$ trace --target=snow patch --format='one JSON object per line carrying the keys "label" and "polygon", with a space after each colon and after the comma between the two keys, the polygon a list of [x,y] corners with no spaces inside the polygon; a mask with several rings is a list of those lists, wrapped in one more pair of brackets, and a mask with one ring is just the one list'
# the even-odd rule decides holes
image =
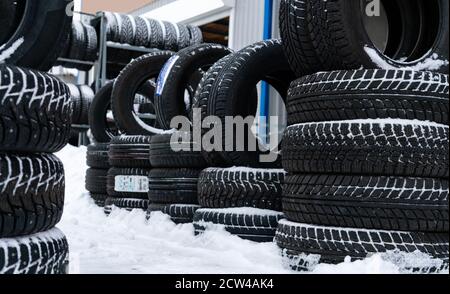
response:
{"label": "snow patch", "polygon": [[209,212],[218,213],[231,214],[244,215],[265,216],[269,215],[272,216],[283,216],[283,214],[284,213],[271,210],[260,209],[249,207],[241,207],[237,208],[233,208],[217,209],[212,209],[206,208],[197,210],[197,212]]}
{"label": "snow patch", "polygon": [[6,45],[2,45],[0,48],[0,63],[4,62],[5,61],[11,57],[16,51],[24,42],[24,38],[22,37],[18,39],[8,48],[4,49]]}
{"label": "snow patch", "polygon": [[437,53],[432,54],[431,57],[427,58],[413,66],[408,66],[408,62],[400,68],[392,65],[382,58],[379,53],[376,49],[365,46],[364,49],[367,54],[372,61],[378,66],[383,69],[388,70],[394,70],[399,69],[419,71],[434,71],[438,70],[443,67],[449,65],[449,60],[443,60],[439,59],[439,57]]}

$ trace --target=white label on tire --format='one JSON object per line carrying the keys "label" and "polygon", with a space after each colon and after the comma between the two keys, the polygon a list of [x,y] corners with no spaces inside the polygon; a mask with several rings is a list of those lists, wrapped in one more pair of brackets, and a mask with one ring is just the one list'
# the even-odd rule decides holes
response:
{"label": "white label on tire", "polygon": [[156,94],[159,96],[162,94],[166,81],[170,73],[172,68],[176,62],[179,58],[179,57],[177,54],[169,59],[161,71],[159,77],[158,77]]}
{"label": "white label on tire", "polygon": [[140,193],[145,193],[149,192],[149,182],[148,177],[144,176],[116,176],[115,179],[115,191],[117,192]]}

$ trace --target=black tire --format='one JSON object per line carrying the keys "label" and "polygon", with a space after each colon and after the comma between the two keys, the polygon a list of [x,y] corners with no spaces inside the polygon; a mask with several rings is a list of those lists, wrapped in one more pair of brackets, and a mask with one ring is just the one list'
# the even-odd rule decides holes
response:
{"label": "black tire", "polygon": [[[198,86],[196,92],[194,96],[193,105],[193,109],[199,109],[201,114],[202,119],[208,116],[208,101],[211,95],[215,81],[224,69],[226,64],[232,59],[233,55],[234,54],[230,54],[217,62],[205,73]],[[221,157],[219,153],[213,150],[202,150],[202,154],[209,166],[220,167],[228,165],[222,157]],[[190,118],[192,122],[195,120],[194,113],[191,113]],[[202,128],[202,136],[206,133]],[[256,94],[256,88],[255,91]]]}
{"label": "black tire", "polygon": [[110,41],[115,42],[119,42],[119,34],[120,36],[119,30],[120,30],[115,16],[114,13],[108,12],[104,12],[106,20],[107,40]]}
{"label": "black tire", "polygon": [[149,31],[151,28],[148,21],[147,23],[144,18],[137,16],[136,18],[135,16],[136,28],[136,33],[134,42],[135,46],[141,46],[146,47],[148,44],[148,37],[150,33]]}
{"label": "black tire", "polygon": [[[255,96],[254,90],[256,85],[259,81],[264,80],[273,86],[285,100],[290,83],[294,78],[294,74],[290,71],[288,63],[284,56],[280,40],[268,40],[251,45],[234,54],[231,60],[226,64],[224,69],[215,82],[208,101],[208,116],[213,115],[219,117],[222,121],[222,150],[229,150],[225,146],[226,138],[225,117],[230,116],[234,117],[240,116],[245,118],[249,116],[255,116],[257,108],[257,100],[250,99]],[[245,142],[234,142],[233,146],[226,146],[233,150],[239,150],[238,145],[243,145],[245,151],[220,152],[221,155],[229,165],[234,166],[269,167],[274,167],[278,163],[264,163],[260,162],[261,151],[249,151],[249,145],[246,138]],[[249,125],[244,131],[245,137],[252,133]],[[255,141],[258,147],[258,139],[252,136]]]}
{"label": "black tire", "polygon": [[92,168],[97,169],[109,169],[110,167],[108,160],[109,160],[108,153],[109,148],[109,144],[104,143],[101,143],[97,144],[92,144],[87,147],[87,165]]}
{"label": "black tire", "polygon": [[11,36],[16,28],[18,15],[19,13],[17,5],[14,0],[5,0],[0,2],[0,8],[0,44],[4,44],[7,38]]}
{"label": "black tire", "polygon": [[[318,262],[323,263],[335,264],[344,262],[348,256],[353,260],[363,259],[372,254],[398,250],[399,252],[413,253],[417,251],[427,254],[434,258],[441,259],[448,269],[449,245],[449,237],[448,233],[434,233],[391,231],[381,231],[375,230],[325,227],[294,223],[285,220],[281,220],[279,224],[275,239],[279,247],[283,249],[285,254],[296,259],[296,263],[290,266],[296,269],[301,270],[308,270]],[[433,268],[422,268],[419,263],[416,269],[424,272],[435,271],[439,269]],[[310,261],[314,261],[312,265]]]}
{"label": "black tire", "polygon": [[86,190],[94,194],[107,194],[107,182],[108,170],[104,169],[97,169],[89,168],[86,172]]}
{"label": "black tire", "polygon": [[180,24],[176,24],[179,33],[178,44],[178,50],[181,50],[186,48],[190,46],[190,33],[186,25]]}
{"label": "black tire", "polygon": [[56,152],[62,149],[67,143],[70,136],[73,107],[69,89],[65,83],[48,74],[11,66],[0,65],[0,150],[18,152]]}
{"label": "black tire", "polygon": [[283,218],[283,214],[266,210],[261,210],[249,208],[236,208],[234,209],[201,209],[197,210],[194,216],[194,227],[196,234],[202,233],[210,228],[221,227],[225,229],[226,231],[243,239],[259,242],[273,242],[278,225],[278,222]]}
{"label": "black tire", "polygon": [[81,100],[81,95],[80,90],[78,86],[73,84],[67,84],[70,94],[72,101],[73,107],[72,124],[78,124],[80,120],[81,114],[82,103]]}
{"label": "black tire", "polygon": [[[362,1],[350,1],[340,0],[326,1],[312,0],[306,1],[290,0],[283,1],[280,16],[282,38],[285,42],[286,52],[290,60],[294,60],[293,67],[299,76],[325,70],[369,68],[388,68],[399,69],[408,67],[418,70],[431,70],[445,73],[449,72],[448,62],[449,38],[449,19],[448,15],[449,5],[448,1],[442,0],[430,2],[422,1],[391,1],[382,3],[386,11],[390,28],[386,49],[382,48],[378,49],[365,26],[365,7],[361,6]],[[404,56],[408,57],[406,61],[401,61]],[[426,60],[435,60],[435,62],[423,62]]]}
{"label": "black tire", "polygon": [[[203,44],[184,49],[179,52],[168,61],[162,70],[165,74],[160,76],[158,80],[158,85],[155,97],[155,103],[159,125],[166,129],[171,129],[170,125],[173,118],[177,116],[183,116],[188,117],[192,108],[192,100],[189,106],[185,104],[185,90],[189,85],[190,79],[199,69],[206,70],[219,60],[232,52],[230,49],[221,45],[211,44]],[[194,93],[198,85],[194,85]]]}
{"label": "black tire", "polygon": [[165,33],[164,46],[164,50],[174,51],[174,52],[178,51],[178,44],[179,32],[177,32],[177,28],[175,24],[170,22],[164,21],[162,21],[163,26],[164,24]]}
{"label": "black tire", "polygon": [[[144,199],[148,200],[149,180],[150,169],[134,168],[112,168],[108,171],[107,184],[107,193],[110,197],[114,198],[133,199]],[[128,186],[124,186],[125,183]],[[134,187],[130,187],[131,184]]]}
{"label": "black tire", "polygon": [[210,168],[203,171],[200,175],[198,185],[198,199],[201,207],[214,208],[251,207],[255,208],[281,211],[282,186],[284,182],[285,173],[284,170],[268,170],[260,169],[238,168],[223,169],[215,168]]}
{"label": "black tire", "polygon": [[0,153],[0,238],[20,236],[36,233],[51,229],[59,222],[62,216],[64,206],[65,188],[64,168],[62,163],[56,156],[43,154],[39,155],[26,156],[18,155],[9,155]]}
{"label": "black tire", "polygon": [[392,118],[427,121],[431,121],[448,125],[449,99],[449,88],[448,75],[428,72],[393,70],[359,70],[355,71],[341,71],[316,74],[304,77],[292,83],[288,96],[288,125],[300,123],[338,120]]}
{"label": "black tire", "polygon": [[114,84],[114,89],[112,95],[112,108],[116,122],[120,130],[129,135],[152,135],[158,131],[148,126],[144,128],[141,123],[133,114],[133,106],[135,95],[144,83],[153,78],[157,78],[164,65],[173,54],[173,53],[166,51],[161,51],[144,55],[132,61],[120,74],[117,78]]}
{"label": "black tire", "polygon": [[121,16],[120,14],[121,20],[121,28],[120,43],[125,44],[134,45],[135,35],[135,31],[134,29],[135,25],[133,25],[134,19],[134,17],[130,15],[126,15],[122,14]]}
{"label": "black tire", "polygon": [[179,224],[184,224],[193,222],[194,215],[197,210],[201,208],[199,205],[174,204],[170,205],[160,204],[150,204],[147,213],[147,219],[151,219],[151,213],[154,212],[159,211],[170,216],[170,218],[174,223]]}
{"label": "black tire", "polygon": [[364,121],[349,121],[322,123],[301,124],[288,127],[284,136],[282,153],[284,169],[289,172],[300,173],[371,175],[442,178],[449,178],[449,149],[448,126],[431,123],[399,120],[366,120]]}
{"label": "black tire", "polygon": [[105,194],[92,194],[91,192],[90,196],[93,200],[96,205],[102,208],[106,205],[105,204],[106,200],[109,196]]}
{"label": "black tire", "polygon": [[80,117],[78,123],[78,124],[83,125],[89,125],[89,111],[92,103],[95,96],[95,94],[91,87],[84,85],[80,85],[78,86],[81,96],[81,108]]}
{"label": "black tire", "polygon": [[111,99],[113,88],[113,82],[110,82],[98,91],[93,100],[89,112],[89,123],[92,134],[96,141],[100,143],[109,143],[113,137],[118,136],[119,134],[118,130],[112,126],[113,122],[108,122],[107,117],[107,113],[110,108],[111,110]]}
{"label": "black tire", "polygon": [[[69,53],[69,59],[77,60],[82,61],[84,57],[87,47],[87,37],[85,29],[83,23],[80,21],[74,21],[72,25],[72,29],[70,46]],[[66,65],[64,66],[68,67],[77,67],[80,65],[74,64]]]}
{"label": "black tire", "polygon": [[151,137],[147,136],[119,136],[113,138],[110,144],[109,153],[109,163],[112,167],[123,168],[150,168],[152,167],[150,163],[149,156]]}
{"label": "black tire", "polygon": [[55,228],[49,231],[24,237],[11,239],[0,239],[0,274],[68,274],[68,269],[69,247],[67,239],[65,235],[60,230]]}
{"label": "black tire", "polygon": [[8,30],[8,37],[3,37],[3,41],[0,44],[0,62],[4,62],[15,65],[44,71],[48,71],[55,63],[57,58],[61,55],[70,32],[72,21],[72,17],[66,14],[67,1],[54,0],[46,1],[28,1],[19,1],[17,13],[21,13],[20,21],[18,21],[14,32],[10,31],[11,28],[7,26],[0,26],[0,31]]}
{"label": "black tire", "polygon": [[184,135],[191,137],[191,134],[178,132],[179,136],[178,144],[172,146],[171,142],[172,136],[177,134],[175,132],[173,135],[169,134],[156,135],[152,137],[149,151],[150,157],[150,162],[153,167],[160,168],[204,168],[208,166],[200,151],[195,151],[195,143],[192,142],[192,138],[188,141],[184,138],[188,139]]}
{"label": "black tire", "polygon": [[187,25],[190,35],[190,42],[189,46],[192,46],[197,45],[203,43],[203,35],[201,30],[199,27],[190,25]]}
{"label": "black tire", "polygon": [[162,27],[158,21],[151,19],[144,18],[145,21],[149,29],[149,33],[146,47],[149,48],[154,48],[163,50],[164,48],[164,44],[163,31]]}
{"label": "black tire", "polygon": [[326,175],[293,175],[287,176],[283,191],[283,210],[289,220],[296,222],[317,225],[386,230],[432,232],[449,232],[449,212],[448,203],[449,185],[448,180],[441,180],[421,178],[414,178]]}
{"label": "black tire", "polygon": [[120,209],[125,209],[129,211],[135,210],[136,209],[146,211],[148,210],[149,202],[148,200],[138,199],[131,199],[111,198],[107,198],[105,202],[105,204],[104,211],[106,215],[109,215],[112,211],[114,206]]}
{"label": "black tire", "polygon": [[[98,48],[98,41],[97,34],[95,28],[90,25],[86,24],[83,23],[86,38],[85,41],[87,46],[82,60],[86,61],[90,61],[93,62],[97,60]],[[93,66],[89,66],[88,70]]]}
{"label": "black tire", "polygon": [[149,189],[148,198],[152,204],[191,204],[198,205],[197,194],[197,188],[198,178],[201,170],[197,169],[186,169],[180,168],[178,169],[154,169],[150,172],[149,179]]}

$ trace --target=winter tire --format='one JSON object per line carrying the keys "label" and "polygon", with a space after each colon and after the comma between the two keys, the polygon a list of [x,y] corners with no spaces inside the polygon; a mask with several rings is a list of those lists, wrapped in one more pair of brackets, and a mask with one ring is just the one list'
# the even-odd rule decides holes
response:
{"label": "winter tire", "polygon": [[96,206],[97,205],[99,207],[104,208],[106,200],[109,196],[105,194],[92,194],[91,192],[90,196],[93,200]]}
{"label": "winter tire", "polygon": [[67,143],[70,137],[71,125],[73,108],[69,88],[59,79],[48,74],[16,67],[0,65],[0,150],[18,152],[56,152],[62,149]]}
{"label": "winter tire", "polygon": [[176,169],[152,169],[149,175],[149,191],[148,196],[151,204],[198,204],[197,195],[197,188],[198,178],[201,170],[195,169],[187,169],[180,168]]}
{"label": "winter tire", "polygon": [[60,160],[56,156],[46,154],[25,156],[0,153],[0,238],[19,236],[36,233],[51,229],[60,221],[63,212],[65,191],[64,169]]}
{"label": "winter tire", "polygon": [[[448,1],[443,0],[435,1],[382,1],[380,5],[380,15],[375,21],[386,19],[381,23],[372,23],[375,18],[370,16],[370,3],[363,1],[356,1],[334,0],[330,1],[310,0],[305,1],[295,0],[284,0],[281,4],[280,17],[281,33],[288,58],[299,76],[325,70],[369,68],[378,68],[393,69],[410,68],[416,70],[431,70],[445,73],[449,72],[448,62],[449,38],[449,19],[448,15],[449,5]],[[386,33],[376,36],[375,34],[383,30],[383,25],[386,25]]]}
{"label": "winter tire", "polygon": [[369,176],[321,175],[289,175],[286,179],[283,191],[283,210],[289,220],[297,222],[317,225],[386,230],[430,232],[449,232],[449,215],[448,204],[449,184],[447,180],[420,178],[412,178]]}
{"label": "winter tire", "polygon": [[[286,220],[281,220],[276,235],[275,239],[279,247],[283,249],[285,255],[295,259],[296,263],[292,265],[294,269],[303,270],[308,270],[319,262],[323,263],[336,264],[344,262],[348,256],[353,260],[363,259],[372,254],[394,251],[413,253],[417,251],[429,255],[433,258],[442,260],[441,267],[448,267],[449,245],[449,237],[448,233],[434,233],[391,231],[328,227],[309,225],[290,222]],[[418,270],[426,272],[440,270],[435,268],[421,268],[417,264]]]}
{"label": "winter tire", "polygon": [[198,197],[200,205],[204,207],[213,208],[251,207],[270,210],[281,211],[281,206],[282,186],[284,182],[285,173],[284,170],[269,170],[261,169],[239,168],[222,169],[218,168],[210,168],[203,171],[200,175],[198,185]]}
{"label": "winter tire", "polygon": [[147,219],[151,219],[151,213],[154,212],[159,211],[163,213],[168,215],[173,222],[177,224],[184,224],[193,222],[194,215],[197,210],[201,208],[201,206],[196,205],[174,204],[170,205],[160,204],[150,204],[148,210],[147,215]]}
{"label": "winter tire", "polygon": [[[188,117],[191,111],[192,105],[192,101],[186,105],[185,90],[188,86],[191,78],[199,69],[206,70],[210,68],[214,63],[232,52],[231,50],[221,45],[209,44],[202,44],[182,50],[175,55],[166,63],[158,80],[158,85],[155,97],[155,103],[157,112],[158,123],[165,129],[171,129],[170,125],[173,118],[177,116],[183,116]],[[196,89],[198,85],[195,84],[194,93]]]}
{"label": "winter tire", "polygon": [[432,123],[403,120],[366,120],[356,121],[348,121],[301,124],[288,127],[284,136],[282,153],[284,169],[292,173],[301,173],[375,175],[414,177],[449,178],[449,149],[448,126]]}
{"label": "winter tire", "polygon": [[138,210],[147,211],[148,209],[149,202],[148,200],[136,199],[130,199],[112,198],[108,198],[106,199],[105,204],[104,211],[106,215],[110,215],[114,208],[115,207],[120,209],[124,209],[130,211],[137,209]]}
{"label": "winter tire", "polygon": [[123,168],[131,167],[140,168],[151,168],[149,157],[149,153],[150,147],[151,137],[145,136],[119,136],[113,138],[110,144],[109,153],[109,163],[112,167]]}
{"label": "winter tire", "polygon": [[0,26],[0,36],[4,35],[0,44],[0,63],[4,62],[10,64],[44,71],[48,71],[53,65],[64,49],[66,41],[69,36],[72,22],[72,17],[66,14],[67,1],[54,0],[44,1],[38,1],[28,0],[18,2],[16,13],[20,16],[14,31],[8,26]]}
{"label": "winter tire", "polygon": [[[234,54],[231,60],[226,64],[224,69],[215,82],[208,101],[208,116],[214,115],[220,118],[222,122],[222,141],[223,146],[222,150],[239,150],[238,145],[243,145],[245,151],[220,152],[221,155],[230,166],[273,167],[277,163],[264,163],[260,162],[260,156],[262,152],[248,150],[250,145],[247,138],[244,142],[234,142],[233,146],[229,146],[225,147],[226,138],[225,117],[230,116],[234,117],[239,116],[245,118],[249,116],[255,116],[257,108],[257,100],[253,100],[255,87],[259,81],[264,80],[274,87],[279,92],[283,99],[285,99],[290,83],[294,78],[293,73],[289,70],[289,65],[284,55],[280,40],[268,40],[251,45]],[[244,131],[245,137],[252,132],[249,125]],[[250,136],[256,143],[258,147],[258,139],[254,136]]]}
{"label": "winter tire", "polygon": [[173,54],[173,53],[165,51],[147,54],[140,57],[132,61],[120,74],[117,78],[114,84],[114,89],[112,95],[112,108],[116,122],[120,130],[129,135],[153,135],[161,131],[145,124],[140,118],[133,114],[133,106],[135,95],[144,83],[153,78],[157,78],[164,65]]}
{"label": "winter tire", "polygon": [[92,134],[96,141],[100,143],[109,143],[114,136],[120,135],[116,127],[115,129],[115,123],[107,118],[108,111],[111,107],[111,97],[113,88],[113,84],[111,81],[98,91],[94,98],[91,106],[89,112],[89,123]]}
{"label": "winter tire", "polygon": [[[183,134],[187,134],[189,138],[190,134],[180,132],[179,139],[176,144],[172,144],[172,136],[175,136],[176,134],[171,135],[171,134],[156,135],[152,137],[151,141],[149,155],[150,153],[150,162],[153,167],[160,168],[205,168],[207,165],[201,153],[194,151],[195,145],[191,140],[187,140]],[[183,151],[185,150],[191,150],[189,151]]]}
{"label": "winter tire", "polygon": [[355,71],[340,71],[316,74],[304,77],[292,83],[288,96],[288,124],[290,125],[298,123],[363,119],[401,119],[429,121],[448,125],[449,99],[449,88],[448,75],[436,73],[398,70],[359,70]]}
{"label": "winter tire", "polygon": [[203,43],[203,37],[201,29],[199,27],[190,25],[187,25],[187,28],[189,32],[190,36],[190,42],[189,46],[192,46],[197,45]]}
{"label": "winter tire", "polygon": [[97,169],[89,168],[86,172],[86,190],[94,194],[107,194],[107,182],[108,170],[104,169]]}
{"label": "winter tire", "polygon": [[0,239],[0,274],[68,274],[68,269],[69,247],[68,242],[64,234],[56,228],[49,231],[28,236],[18,238]]}
{"label": "winter tire", "polygon": [[278,222],[283,218],[283,214],[281,213],[268,210],[263,210],[251,208],[235,208],[233,209],[201,209],[197,210],[194,216],[194,227],[197,234],[203,233],[205,230],[219,228],[224,228],[226,231],[243,239],[259,242],[273,242],[274,237],[278,226]]}
{"label": "winter tire", "polygon": [[104,143],[100,143],[98,144],[92,144],[87,147],[87,165],[92,168],[97,169],[109,169],[110,166],[108,161],[109,157],[108,156],[109,144]]}

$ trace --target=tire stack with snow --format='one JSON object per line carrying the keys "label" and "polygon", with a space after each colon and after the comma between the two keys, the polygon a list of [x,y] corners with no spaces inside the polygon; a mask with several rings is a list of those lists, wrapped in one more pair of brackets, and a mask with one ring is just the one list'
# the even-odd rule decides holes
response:
{"label": "tire stack with snow", "polygon": [[105,206],[105,202],[108,197],[107,190],[107,179],[108,171],[110,167],[108,154],[109,148],[109,143],[95,143],[87,146],[87,166],[89,167],[86,173],[86,178],[85,182],[86,186],[86,190],[89,192],[91,197],[98,206],[103,207]]}
{"label": "tire stack with snow", "polygon": [[73,103],[73,109],[72,124],[71,137],[69,143],[74,146],[79,146],[79,137],[81,133],[85,133],[88,129],[89,121],[89,110],[95,95],[93,90],[88,86],[84,85],[80,85],[68,84],[70,91]]}
{"label": "tire stack with snow", "polygon": [[[173,134],[162,134],[153,136],[150,145],[150,163],[154,169],[150,171],[149,180],[149,187],[148,198],[150,202],[149,206],[148,215],[150,217],[152,211],[161,211],[168,214],[174,222],[181,223],[191,222],[195,211],[199,208],[197,196],[197,189],[198,179],[201,172],[207,165],[202,156],[201,152],[194,151],[194,144],[189,133],[177,132]],[[179,140],[171,142],[172,138],[178,138]]]}
{"label": "tire stack with snow", "polygon": [[280,222],[276,239],[291,267],[299,270],[312,269],[317,262],[330,263],[342,263],[348,255],[352,260],[364,258],[371,254],[390,251],[411,252],[419,251],[439,261],[436,265],[407,264],[403,270],[430,272],[448,268],[449,224],[448,218],[449,170],[449,150],[448,125],[449,93],[448,76],[436,73],[405,70],[356,70],[327,72],[306,76],[292,83],[287,104],[289,126],[284,136],[282,149],[283,167],[288,172],[283,190],[283,210],[287,219]]}
{"label": "tire stack with snow", "polygon": [[203,42],[202,32],[198,27],[189,25],[179,24],[151,19],[142,17],[116,13],[105,12],[105,16],[107,23],[107,40],[113,42],[163,50],[178,51],[187,47],[198,44]]}
{"label": "tire stack with snow", "polygon": [[228,232],[241,238],[258,242],[272,242],[278,225],[278,221],[282,219],[281,206],[282,185],[284,181],[285,170],[280,170],[241,168],[210,168],[203,171],[200,175],[198,186],[198,201],[203,208],[196,211],[194,218],[194,226],[197,233],[202,233],[207,229],[222,228]]}
{"label": "tire stack with snow", "polygon": [[57,78],[44,73],[12,66],[0,65],[0,264],[0,273],[39,274],[65,273],[67,269],[68,249],[67,239],[55,226],[61,219],[64,205],[65,179],[63,164],[57,157],[51,154],[62,149],[69,140],[72,115],[72,103],[68,87]]}
{"label": "tire stack with snow", "polygon": [[98,40],[97,33],[94,27],[90,25],[77,20],[74,20],[72,24],[72,29],[63,52],[60,57],[65,59],[69,59],[80,62],[68,62],[70,61],[59,62],[59,65],[68,68],[72,68],[84,71],[88,71],[92,68],[93,64],[97,59],[98,53]]}
{"label": "tire stack with snow", "polygon": [[109,150],[109,163],[111,167],[108,173],[107,180],[107,189],[108,199],[106,200],[105,213],[109,215],[114,207],[130,210],[135,209],[141,209],[147,212],[148,206],[149,176],[151,169],[151,165],[148,157],[151,137],[147,136],[119,136],[112,139]]}

